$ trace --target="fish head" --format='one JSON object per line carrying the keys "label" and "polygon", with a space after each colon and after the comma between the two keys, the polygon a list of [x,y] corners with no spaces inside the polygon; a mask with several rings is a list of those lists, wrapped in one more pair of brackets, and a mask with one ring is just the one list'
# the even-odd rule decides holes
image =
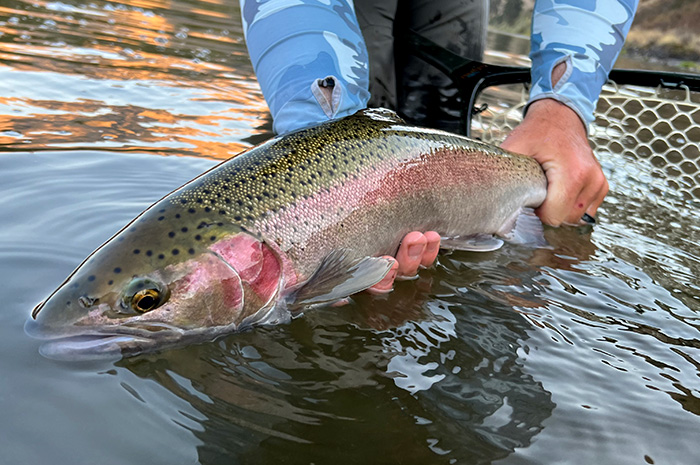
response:
{"label": "fish head", "polygon": [[[35,308],[25,328],[28,335],[47,340],[40,349],[43,355],[56,359],[83,359],[130,356],[197,340],[210,340],[220,334],[228,333],[273,319],[274,302],[281,288],[283,279],[281,262],[275,251],[260,240],[247,232],[208,231],[209,236],[203,245],[174,249],[171,241],[159,246],[153,241],[147,244],[144,238],[158,236],[138,225],[125,229],[89,256],[49,298]],[[169,250],[167,258],[163,250]]]}

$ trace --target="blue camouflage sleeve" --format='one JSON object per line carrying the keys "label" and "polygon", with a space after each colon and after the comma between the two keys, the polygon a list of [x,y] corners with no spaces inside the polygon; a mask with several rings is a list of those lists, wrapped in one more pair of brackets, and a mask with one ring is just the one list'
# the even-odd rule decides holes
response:
{"label": "blue camouflage sleeve", "polygon": [[312,125],[331,119],[349,115],[366,106],[369,97],[368,84],[369,77],[367,52],[351,0],[240,0],[244,32],[250,57],[263,93],[273,117],[273,129],[276,133],[281,134]]}
{"label": "blue camouflage sleeve", "polygon": [[[531,41],[532,81],[529,103],[546,98],[555,99],[565,104],[575,111],[588,128],[594,119],[593,113],[601,90],[620,51],[630,27],[638,4],[638,0],[536,0],[533,16]],[[560,80],[554,86],[551,78],[553,69],[560,63],[565,63],[566,69]]]}

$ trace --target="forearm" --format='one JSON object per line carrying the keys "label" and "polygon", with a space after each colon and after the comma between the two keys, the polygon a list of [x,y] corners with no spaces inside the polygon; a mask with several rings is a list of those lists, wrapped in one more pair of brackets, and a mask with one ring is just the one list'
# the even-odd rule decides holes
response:
{"label": "forearm", "polygon": [[[586,127],[594,120],[593,114],[600,92],[621,49],[637,8],[638,0],[611,0],[592,2],[594,6],[590,8],[582,6],[582,2],[574,0],[537,0],[533,14],[531,42],[532,80],[530,103],[547,98],[557,100],[572,109],[581,119]],[[561,64],[563,68],[560,79],[554,79],[553,74],[556,66]]]}
{"label": "forearm", "polygon": [[[273,129],[278,133],[284,133],[334,118],[345,116],[365,107],[369,96],[367,51],[351,4],[344,0],[332,0],[326,4],[319,2],[310,4],[284,0],[278,0],[261,3],[251,0],[241,0],[243,26],[250,57],[260,85],[274,120]],[[328,90],[329,101],[325,101],[317,83],[328,77],[333,77],[334,87]]]}

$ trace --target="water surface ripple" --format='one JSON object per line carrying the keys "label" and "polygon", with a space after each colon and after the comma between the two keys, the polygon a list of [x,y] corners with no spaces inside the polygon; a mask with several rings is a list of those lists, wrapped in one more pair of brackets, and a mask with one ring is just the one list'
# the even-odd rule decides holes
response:
{"label": "water surface ripple", "polygon": [[0,81],[5,89],[0,98],[0,145],[4,150],[91,149],[127,151],[146,151],[161,154],[185,154],[226,159],[246,147],[245,138],[266,131],[266,109],[246,54],[236,2],[170,1],[165,0],[116,2],[55,2],[11,0],[0,5]]}
{"label": "water surface ripple", "polygon": [[552,248],[534,250],[509,244],[495,253],[446,253],[416,280],[397,283],[395,291],[382,297],[361,295],[344,308],[311,311],[288,325],[256,330],[197,345],[114,362],[57,363],[40,357],[37,342],[22,330],[33,306],[48,295],[86,255],[151,203],[222,159],[269,135],[268,117],[245,52],[236,2],[217,0],[32,1],[6,0],[0,6],[0,358],[3,374],[0,384],[0,463],[112,464],[345,463],[589,464],[696,463],[695,441],[700,435],[700,221],[690,200],[659,193],[645,198],[628,193],[629,177],[617,177],[615,156],[602,161],[613,187],[595,228],[548,229],[545,236]]}

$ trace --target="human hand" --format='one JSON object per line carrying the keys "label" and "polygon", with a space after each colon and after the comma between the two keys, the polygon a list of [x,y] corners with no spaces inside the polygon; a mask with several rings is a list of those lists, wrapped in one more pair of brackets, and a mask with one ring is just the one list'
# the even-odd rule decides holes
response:
{"label": "human hand", "polygon": [[431,231],[424,233],[413,231],[405,236],[400,245],[396,258],[388,256],[386,257],[394,261],[392,268],[383,279],[368,290],[371,293],[385,293],[391,290],[396,277],[408,277],[415,276],[420,266],[428,267],[434,262],[439,251],[440,236],[437,232]]}
{"label": "human hand", "polygon": [[586,213],[594,218],[597,211],[608,191],[608,183],[596,158],[588,143],[586,128],[576,113],[564,104],[552,99],[541,99],[531,104],[525,117],[520,125],[516,127],[501,145],[506,150],[531,156],[539,162],[544,170],[548,181],[547,195],[543,204],[535,211],[544,223],[554,226],[565,224],[576,225],[581,224],[583,214]]}

